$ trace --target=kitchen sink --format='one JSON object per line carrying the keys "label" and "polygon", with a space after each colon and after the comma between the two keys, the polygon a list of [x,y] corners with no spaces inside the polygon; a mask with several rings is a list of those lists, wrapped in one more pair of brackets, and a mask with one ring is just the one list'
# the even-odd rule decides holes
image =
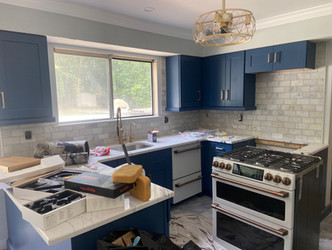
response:
{"label": "kitchen sink", "polygon": [[[153,145],[148,143],[142,142],[133,142],[135,143],[131,143],[125,144],[127,149],[127,151],[131,151],[145,148],[152,147]],[[124,152],[123,151],[122,145],[113,145],[115,146],[111,146],[111,150],[118,151]]]}

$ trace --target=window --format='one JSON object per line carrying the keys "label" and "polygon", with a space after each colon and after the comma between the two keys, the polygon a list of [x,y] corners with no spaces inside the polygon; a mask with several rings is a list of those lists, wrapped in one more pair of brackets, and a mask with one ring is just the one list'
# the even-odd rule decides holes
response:
{"label": "window", "polygon": [[54,58],[59,122],[87,121],[90,120],[107,119],[115,117],[117,108],[121,108],[122,117],[126,117],[149,116],[153,115],[152,86],[152,60],[148,60],[119,57],[113,57],[109,55],[104,55],[55,49]]}

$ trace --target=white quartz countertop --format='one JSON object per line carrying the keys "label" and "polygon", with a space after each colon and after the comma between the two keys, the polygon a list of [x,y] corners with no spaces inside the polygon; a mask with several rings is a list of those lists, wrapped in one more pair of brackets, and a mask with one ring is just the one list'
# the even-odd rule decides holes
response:
{"label": "white quartz countertop", "polygon": [[[49,246],[71,238],[106,224],[153,205],[168,199],[174,196],[174,192],[155,184],[151,183],[151,197],[148,201],[144,202],[137,199],[132,196],[127,192],[125,195],[125,206],[116,208],[93,212],[86,212],[75,217],[65,222],[47,230],[43,230],[37,227],[33,227]],[[22,191],[23,190],[13,188],[4,190],[22,213],[22,205],[29,202],[50,195],[45,193],[26,190]],[[29,192],[29,195],[24,195],[24,192]],[[30,193],[34,192],[34,194]]]}
{"label": "white quartz countertop", "polygon": [[[195,137],[183,135],[175,135],[173,136],[158,137],[157,142],[149,142],[146,140],[141,140],[133,142],[135,143],[143,143],[151,145],[150,147],[143,148],[135,150],[128,151],[129,156],[138,155],[138,154],[147,153],[168,148],[176,147],[207,140],[209,141],[213,141],[230,144],[238,143],[246,140],[255,139],[255,136],[233,136],[229,138],[218,137],[208,136],[201,136]],[[123,152],[111,149],[116,145],[110,145],[111,150],[109,155],[98,157],[90,157],[89,164],[93,164],[96,162],[101,162],[99,163],[118,159],[126,157]],[[129,146],[133,143],[126,143],[127,146]]]}

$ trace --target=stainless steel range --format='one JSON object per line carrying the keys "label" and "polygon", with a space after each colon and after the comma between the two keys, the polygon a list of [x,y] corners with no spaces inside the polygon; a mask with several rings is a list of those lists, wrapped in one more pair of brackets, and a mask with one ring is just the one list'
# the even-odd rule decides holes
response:
{"label": "stainless steel range", "polygon": [[214,240],[227,249],[251,249],[255,250],[262,249],[290,249],[313,250],[319,248],[319,230],[321,195],[319,186],[321,180],[322,160],[318,157],[295,154],[269,150],[253,147],[245,147],[214,157],[212,165],[213,191],[213,228]]}

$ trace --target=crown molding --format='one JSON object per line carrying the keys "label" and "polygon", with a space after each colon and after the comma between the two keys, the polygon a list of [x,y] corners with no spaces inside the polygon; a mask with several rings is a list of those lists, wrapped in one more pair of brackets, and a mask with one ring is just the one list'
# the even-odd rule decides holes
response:
{"label": "crown molding", "polygon": [[[104,23],[157,34],[176,37],[185,39],[192,40],[192,30],[167,25],[148,21],[96,8],[84,6],[79,4],[67,2],[63,0],[0,0],[0,3],[2,3],[50,12],[60,14],[81,18]],[[310,19],[330,15],[332,15],[332,3],[281,15],[256,21],[256,28],[257,30],[269,28],[276,26]]]}
{"label": "crown molding", "polygon": [[305,9],[298,11],[276,16],[269,18],[263,19],[256,22],[256,28],[257,30],[269,28],[285,24],[303,21],[324,16],[332,15],[332,3],[328,4],[322,5],[316,7]]}

